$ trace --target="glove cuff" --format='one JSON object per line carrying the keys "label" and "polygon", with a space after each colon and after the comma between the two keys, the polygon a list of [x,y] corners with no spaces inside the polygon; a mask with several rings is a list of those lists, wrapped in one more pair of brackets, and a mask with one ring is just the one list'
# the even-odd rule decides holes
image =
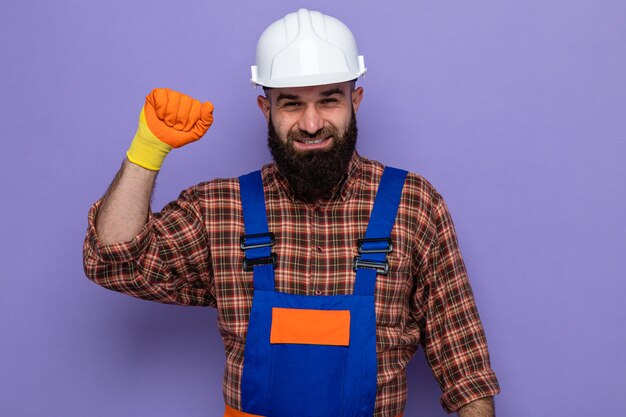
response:
{"label": "glove cuff", "polygon": [[148,126],[145,115],[144,109],[142,109],[139,120],[138,128],[135,136],[126,154],[129,161],[146,169],[156,171],[160,169],[165,158],[172,148],[171,146],[158,139],[151,131]]}

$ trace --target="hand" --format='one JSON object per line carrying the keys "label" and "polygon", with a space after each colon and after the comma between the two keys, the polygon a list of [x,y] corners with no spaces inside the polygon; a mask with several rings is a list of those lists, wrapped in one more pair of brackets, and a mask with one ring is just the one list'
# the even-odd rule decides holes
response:
{"label": "hand", "polygon": [[209,102],[201,103],[191,97],[169,89],[154,89],[146,98],[145,104],[140,115],[138,130],[127,154],[128,159],[132,162],[147,169],[154,170],[159,170],[165,158],[171,149],[180,147],[200,139],[206,132],[213,121],[213,105]]}
{"label": "hand", "polygon": [[143,111],[149,129],[158,139],[174,148],[178,148],[201,138],[213,122],[212,112],[214,107],[210,101],[202,104],[197,100],[184,94],[166,88],[164,89],[155,89],[147,96]]}

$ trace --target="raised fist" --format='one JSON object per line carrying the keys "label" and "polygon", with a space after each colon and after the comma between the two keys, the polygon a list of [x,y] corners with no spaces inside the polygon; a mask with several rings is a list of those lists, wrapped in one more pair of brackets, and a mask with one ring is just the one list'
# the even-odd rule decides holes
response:
{"label": "raised fist", "polygon": [[197,100],[184,94],[166,88],[164,89],[155,89],[146,97],[146,101],[140,115],[138,129],[134,139],[127,153],[128,160],[138,165],[151,170],[159,170],[164,159],[172,148],[177,148],[200,139],[206,132],[213,121],[213,104],[209,102],[201,103]]}
{"label": "raised fist", "polygon": [[213,104],[207,101],[203,103],[184,94],[166,88],[162,89],[154,89],[146,98],[146,102],[143,109],[148,127],[153,134],[160,140],[175,148],[181,147],[202,137],[213,122]]}

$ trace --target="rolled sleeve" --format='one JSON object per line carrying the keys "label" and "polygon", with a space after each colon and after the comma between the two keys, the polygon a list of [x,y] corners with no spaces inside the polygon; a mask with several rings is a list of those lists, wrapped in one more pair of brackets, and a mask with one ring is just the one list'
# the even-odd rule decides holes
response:
{"label": "rolled sleeve", "polygon": [[169,203],[160,213],[150,213],[147,222],[139,233],[130,241],[105,245],[100,242],[95,225],[98,211],[103,203],[100,199],[90,209],[88,215],[88,226],[83,248],[83,261],[85,273],[90,280],[108,289],[139,298],[171,304],[215,306],[213,276],[207,234],[193,189],[184,190],[176,201]]}
{"label": "rolled sleeve", "polygon": [[442,390],[441,404],[448,413],[454,412],[470,402],[497,394],[500,390],[496,376],[491,368],[486,339],[462,257],[453,223],[447,207],[440,195],[433,213],[434,235],[422,273],[427,297],[423,300],[425,315],[422,322],[422,340],[427,360]]}
{"label": "rolled sleeve", "polygon": [[473,401],[483,398],[495,395],[500,392],[499,384],[494,372],[490,370],[485,370],[472,373],[461,379],[454,385],[448,388],[441,397],[441,403],[444,409],[449,413],[455,412],[463,406]]}
{"label": "rolled sleeve", "polygon": [[130,241],[105,245],[100,242],[95,227],[97,214],[102,204],[102,200],[98,200],[90,209],[88,215],[88,226],[84,248],[84,256],[105,263],[116,263],[129,262],[137,259],[146,249],[149,243],[150,233],[152,227],[153,215],[150,213],[146,224],[138,234]]}

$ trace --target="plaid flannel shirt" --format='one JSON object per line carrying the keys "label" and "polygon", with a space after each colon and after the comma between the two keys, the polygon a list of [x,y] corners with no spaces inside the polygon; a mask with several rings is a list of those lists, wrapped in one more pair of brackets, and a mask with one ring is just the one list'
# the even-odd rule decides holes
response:
{"label": "plaid flannel shirt", "polygon": [[[389,254],[390,271],[388,275],[378,275],[375,293],[378,374],[375,417],[395,417],[403,412],[407,395],[406,366],[419,345],[423,346],[427,360],[442,389],[441,403],[449,413],[472,401],[499,393],[498,382],[490,365],[486,341],[458,245],[452,219],[440,194],[421,176],[408,174],[392,234],[393,252]],[[218,324],[226,352],[226,367],[223,382],[225,404],[241,410],[240,386],[247,326],[253,292],[252,273],[242,269],[243,254],[238,243],[244,227],[237,179],[216,179],[187,189],[158,213],[151,213],[143,230],[132,241],[107,245],[99,243],[94,221],[102,201],[96,202],[89,211],[87,233],[84,245],[84,266],[87,277],[101,286],[139,298],[173,304],[217,307]],[[364,235],[384,166],[355,154],[349,168],[349,174],[332,199],[314,205],[295,200],[285,179],[274,164],[264,166],[262,172],[269,227],[276,237],[276,288],[281,292],[320,296],[352,293],[355,275],[352,261],[357,252],[357,240]]]}

